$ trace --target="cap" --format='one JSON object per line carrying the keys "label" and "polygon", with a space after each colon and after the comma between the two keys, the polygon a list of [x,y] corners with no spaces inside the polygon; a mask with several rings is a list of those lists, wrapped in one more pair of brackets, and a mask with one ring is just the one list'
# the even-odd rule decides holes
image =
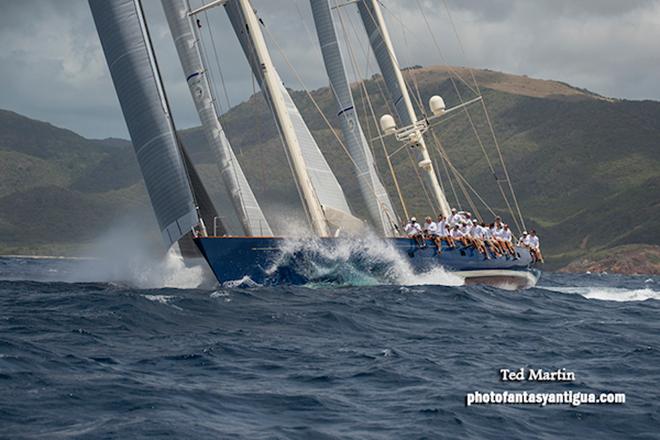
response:
{"label": "cap", "polygon": [[415,222],[416,221],[416,217],[411,217],[411,221]]}

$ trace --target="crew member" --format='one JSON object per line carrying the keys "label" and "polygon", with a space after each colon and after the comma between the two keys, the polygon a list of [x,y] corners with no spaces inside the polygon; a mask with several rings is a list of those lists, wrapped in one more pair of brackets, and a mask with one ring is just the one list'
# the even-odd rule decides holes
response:
{"label": "crew member", "polygon": [[467,239],[461,229],[461,227],[459,224],[455,224],[451,230],[450,237],[455,241],[460,241],[464,246],[468,246],[469,244],[468,240]]}
{"label": "crew member", "polygon": [[504,243],[507,249],[514,259],[517,259],[516,251],[513,242],[513,237],[512,233],[509,228],[508,224],[504,224],[500,236]]}
{"label": "crew member", "polygon": [[528,243],[530,251],[535,261],[543,263],[544,262],[542,254],[540,248],[540,242],[535,230],[533,229],[530,234],[528,239]]}
{"label": "crew member", "polygon": [[421,226],[417,222],[415,217],[412,217],[409,223],[405,226],[404,230],[408,235],[408,237],[415,239],[417,243],[420,247],[425,247],[425,241],[423,235]]}
{"label": "crew member", "polygon": [[462,221],[462,217],[458,214],[456,208],[452,208],[451,210],[451,214],[448,220],[449,223],[452,228],[456,225],[461,223],[460,222]]}

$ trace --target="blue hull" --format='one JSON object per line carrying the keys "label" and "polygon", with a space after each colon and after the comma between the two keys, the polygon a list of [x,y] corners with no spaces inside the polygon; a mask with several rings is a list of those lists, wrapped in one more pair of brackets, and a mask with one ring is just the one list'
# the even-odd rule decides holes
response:
{"label": "blue hull", "polygon": [[[220,283],[248,278],[259,284],[305,284],[311,282],[349,282],[359,274],[387,282],[388,274],[392,266],[403,260],[414,273],[425,273],[441,266],[449,272],[458,273],[467,278],[480,279],[488,283],[523,277],[532,272],[532,257],[527,249],[517,248],[519,258],[503,257],[487,259],[472,247],[443,248],[440,255],[432,241],[427,241],[426,248],[420,248],[414,240],[406,238],[364,238],[360,239],[338,238],[323,238],[306,241],[300,240],[291,245],[292,240],[275,237],[205,237],[194,240]],[[337,252],[337,248],[350,246],[349,252]],[[383,258],[381,254],[394,254],[388,258]],[[372,243],[376,245],[376,249],[371,248]]]}

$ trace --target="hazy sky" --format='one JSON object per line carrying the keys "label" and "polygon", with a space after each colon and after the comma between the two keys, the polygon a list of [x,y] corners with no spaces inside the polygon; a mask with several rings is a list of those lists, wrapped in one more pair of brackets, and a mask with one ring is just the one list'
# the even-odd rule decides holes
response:
{"label": "hazy sky", "polygon": [[[612,97],[632,99],[660,99],[660,0],[446,0],[466,53],[463,57],[442,0],[382,0],[401,63],[429,65],[446,63],[486,68],[547,79],[556,79]],[[127,133],[86,0],[0,0],[0,107],[71,129],[87,137],[126,137]],[[252,0],[272,36],[267,36],[273,57],[287,86],[300,90],[301,85],[275,46],[275,40],[309,89],[325,86],[326,80],[310,14],[308,0]],[[198,124],[159,0],[143,0],[158,58],[178,127],[183,128]],[[235,104],[252,94],[255,86],[248,67],[222,8],[215,8],[209,16],[231,103]],[[363,32],[352,5],[341,9],[347,30]],[[430,42],[420,8],[428,19],[440,44],[442,53]],[[358,54],[364,38],[351,43]],[[209,35],[204,33],[206,44],[211,48]],[[193,6],[201,5],[201,0],[190,0]]]}

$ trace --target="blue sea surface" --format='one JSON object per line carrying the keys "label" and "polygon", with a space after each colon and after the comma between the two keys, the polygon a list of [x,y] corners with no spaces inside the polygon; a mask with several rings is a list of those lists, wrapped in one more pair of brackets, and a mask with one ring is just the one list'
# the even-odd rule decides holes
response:
{"label": "blue sea surface", "polygon": [[[544,274],[536,287],[518,292],[483,286],[407,286],[401,285],[270,287],[157,288],[138,283],[75,281],[79,261],[0,258],[0,439],[140,439],[144,438],[219,439],[552,439],[660,439],[660,278],[589,274]],[[556,393],[566,391],[626,393],[625,405],[490,405],[466,406],[466,393],[492,391]],[[577,379],[569,383],[502,382],[498,370],[523,368],[573,371]]]}

